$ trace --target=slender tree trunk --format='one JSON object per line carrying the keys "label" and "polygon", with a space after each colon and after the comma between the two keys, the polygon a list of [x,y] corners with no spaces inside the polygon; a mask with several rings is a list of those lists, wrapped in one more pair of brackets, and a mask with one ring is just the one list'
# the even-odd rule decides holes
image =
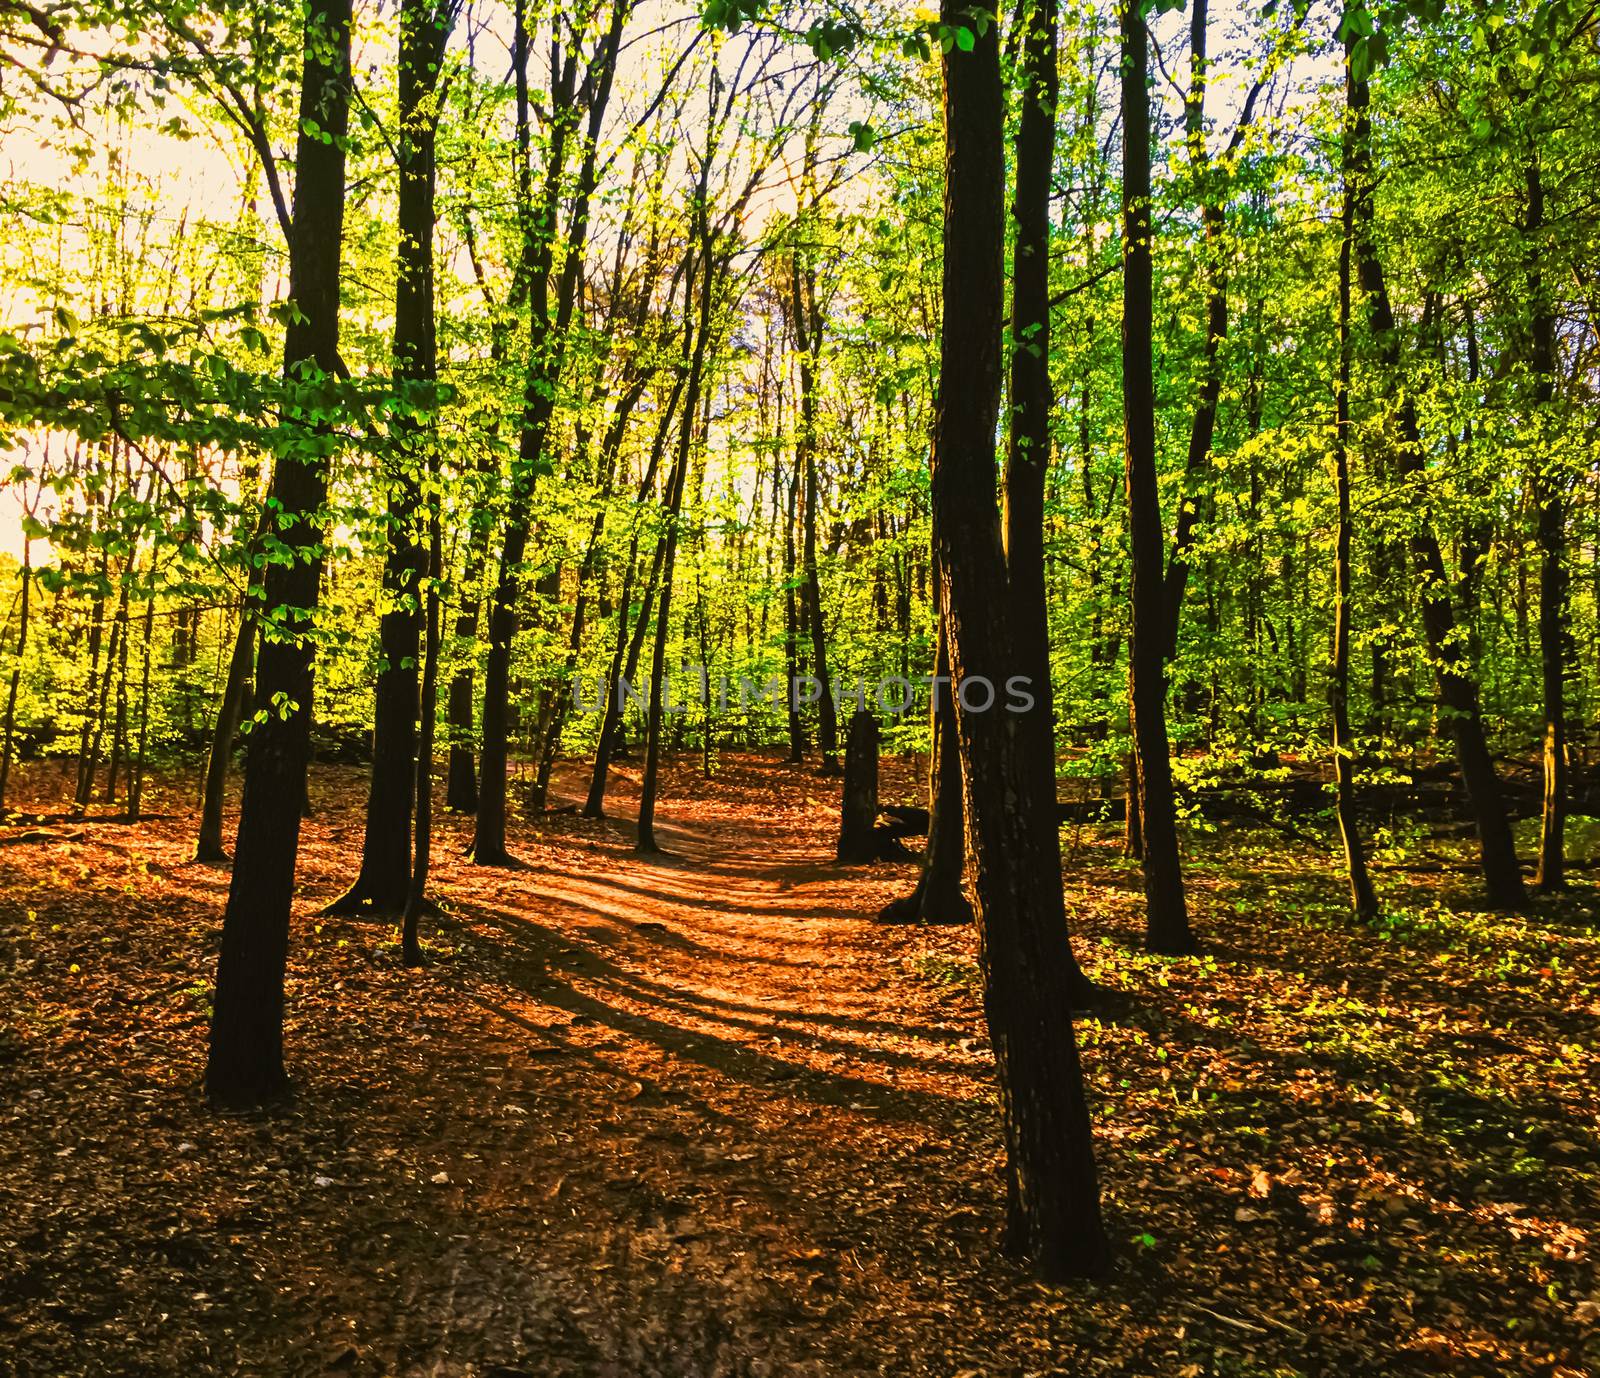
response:
{"label": "slender tree trunk", "polygon": [[[649,621],[664,553],[664,537],[657,541],[639,612],[630,637],[628,618],[637,560],[638,532],[636,525],[630,543],[628,562],[619,604],[617,635],[604,695],[602,719],[590,785],[583,812],[587,817],[602,818],[610,763],[614,753],[623,708],[621,686],[624,679],[631,681]],[[643,505],[654,486],[685,380],[679,373],[657,429],[646,472],[639,485],[637,505]]]}
{"label": "slender tree trunk", "polygon": [[[320,532],[333,438],[306,408],[290,408],[303,436],[277,461],[272,487],[286,560],[271,562],[264,576],[264,603],[276,625],[261,650],[258,698],[270,711],[251,733],[235,863],[224,917],[213,1003],[206,1089],[214,1105],[254,1106],[282,1095],[288,1086],[283,1057],[284,976],[307,765],[313,676],[310,623],[318,602],[321,573]],[[291,387],[338,373],[338,306],[345,196],[345,152],[350,94],[350,0],[313,0],[307,23],[299,116],[290,261],[290,296],[298,308],[286,331],[285,373]]]}
{"label": "slender tree trunk", "polygon": [[[1176,518],[1172,548],[1165,574],[1167,611],[1166,656],[1169,661],[1176,657],[1182,610],[1190,572],[1190,556],[1199,530],[1203,495],[1195,490],[1209,471],[1222,385],[1220,353],[1228,334],[1228,289],[1226,223],[1222,188],[1208,150],[1205,123],[1205,100],[1209,78],[1208,36],[1209,0],[1193,0],[1191,11],[1191,82],[1185,105],[1185,134],[1201,212],[1206,293],[1206,324],[1202,350],[1200,386],[1194,409],[1185,466],[1185,490]],[[1258,84],[1248,95],[1232,142],[1235,149],[1252,119]]]}
{"label": "slender tree trunk", "polygon": [[578,571],[573,617],[560,695],[543,726],[535,783],[529,795],[529,807],[540,812],[546,808],[553,765],[570,704],[586,625],[586,614],[592,578],[605,529],[606,507],[611,498],[620,449],[629,419],[649,380],[644,374],[631,383],[617,403],[600,445],[606,473],[599,494],[600,506],[592,520],[589,538]]}
{"label": "slender tree trunk", "polygon": [[1348,712],[1353,589],[1351,555],[1352,533],[1350,461],[1351,305],[1354,200],[1346,166],[1339,267],[1338,339],[1339,355],[1333,451],[1338,509],[1336,548],[1336,595],[1334,641],[1329,685],[1336,784],[1336,811],[1344,850],[1353,913],[1364,922],[1376,919],[1380,909],[1368,868],[1355,804],[1355,749]]}
{"label": "slender tree trunk", "polygon": [[797,478],[803,482],[803,594],[810,631],[814,672],[821,686],[818,702],[818,736],[821,758],[819,773],[825,776],[839,775],[837,714],[829,678],[817,552],[817,525],[819,494],[816,423],[816,376],[821,347],[822,321],[817,301],[815,271],[802,275],[797,257],[793,264],[793,322],[797,347],[800,388],[796,464]]}
{"label": "slender tree trunk", "polygon": [[241,719],[247,687],[251,678],[255,656],[256,626],[252,596],[248,592],[241,606],[240,619],[223,692],[219,704],[207,762],[200,826],[194,861],[212,863],[228,860],[223,838],[223,817],[228,764]]}
{"label": "slender tree trunk", "polygon": [[143,642],[141,654],[141,676],[138,741],[133,760],[127,797],[127,814],[130,821],[138,821],[141,816],[143,791],[146,769],[149,728],[152,644],[154,633],[155,598],[153,593],[147,597],[143,626]]}
{"label": "slender tree trunk", "polygon": [[1398,395],[1396,469],[1418,511],[1408,543],[1422,603],[1423,626],[1470,806],[1474,814],[1480,841],[1480,863],[1490,904],[1503,908],[1520,908],[1527,898],[1505,804],[1483,724],[1478,684],[1458,632],[1450,581],[1429,515],[1425,455],[1415,403],[1402,378],[1400,338],[1372,233],[1374,191],[1371,170],[1368,84],[1347,67],[1347,99],[1353,142],[1350,164],[1355,196],[1355,246],[1359,281],[1367,298],[1369,320],[1379,360]]}
{"label": "slender tree trunk", "polygon": [[1108,1267],[1089,1117],[1069,1009],[1073,965],[1067,939],[1054,797],[1040,791],[1041,772],[1027,761],[1015,718],[997,701],[981,712],[983,680],[1002,696],[1007,677],[1025,672],[1028,659],[1015,645],[995,483],[994,449],[1002,377],[1001,324],[1004,307],[1004,106],[997,23],[979,23],[955,0],[943,0],[941,19],[950,26],[979,26],[971,53],[954,46],[943,57],[945,104],[944,308],[932,458],[933,525],[957,703],[985,1007],[996,1060],[1007,1153],[1007,1247],[1049,1275],[1100,1274]]}
{"label": "slender tree trunk", "polygon": [[597,177],[599,132],[609,97],[628,6],[624,0],[615,0],[608,29],[583,83],[589,99],[582,160],[566,236],[566,255],[551,307],[557,204],[564,178],[568,135],[576,127],[578,55],[561,56],[559,41],[553,46],[554,77],[549,105],[558,113],[547,159],[543,193],[536,207],[525,179],[530,177],[531,99],[528,84],[529,42],[522,5],[518,4],[514,45],[519,161],[519,200],[523,221],[523,251],[530,303],[530,347],[517,459],[514,463],[503,550],[489,612],[489,646],[485,674],[478,813],[472,855],[477,864],[501,866],[513,864],[506,846],[510,658],[517,627],[517,602],[530,529],[532,494],[554,415],[556,390],[564,368],[566,337],[575,302],[587,231],[589,202]]}
{"label": "slender tree trunk", "polygon": [[711,231],[704,218],[708,213],[704,200],[710,161],[709,153],[703,163],[696,204],[699,223],[698,281],[699,299],[692,354],[687,365],[687,380],[675,462],[668,483],[667,526],[664,534],[648,712],[646,753],[637,826],[636,849],[643,854],[659,851],[654,831],[665,686],[665,657],[670,628],[671,600],[676,547],[711,326],[713,287],[718,268],[711,255]]}
{"label": "slender tree trunk", "polygon": [[790,477],[785,528],[784,562],[786,595],[785,654],[790,751],[789,762],[795,765],[803,761],[806,748],[805,730],[794,688],[800,673],[800,611],[796,591],[795,527],[797,523],[800,471],[798,463]]}
{"label": "slender tree trunk", "polygon": [[[450,740],[447,770],[446,807],[456,812],[475,813],[477,806],[477,782],[474,753],[469,743],[473,729],[474,669],[471,658],[467,657],[460,663],[452,676],[448,694],[447,720]],[[485,552],[489,538],[489,523],[485,514],[482,533],[473,532],[462,576],[462,593],[453,630],[455,640],[461,644],[469,644],[476,638],[481,604],[476,591],[486,559]]]}
{"label": "slender tree trunk", "polygon": [[[97,590],[93,603],[88,641],[89,672],[84,699],[84,716],[81,728],[77,777],[74,794],[74,806],[79,812],[87,806],[91,795],[97,762],[98,747],[91,751],[91,745],[97,741],[102,712],[97,712],[96,705],[101,696],[100,689],[101,675],[100,656],[104,635],[105,619],[104,615],[105,595]],[[109,568],[108,552],[102,547],[99,569],[103,587]]]}
{"label": "slender tree trunk", "polygon": [[1153,276],[1151,243],[1150,116],[1147,86],[1148,32],[1138,0],[1121,0],[1124,159],[1122,202],[1124,264],[1123,378],[1126,481],[1131,562],[1130,715],[1137,776],[1147,914],[1146,947],[1152,951],[1173,954],[1195,953],[1197,945],[1189,926],[1176,829],[1176,805],[1167,737],[1165,671],[1169,620],[1164,576],[1165,546],[1157,480],[1153,364]]}
{"label": "slender tree trunk", "polygon": [[[131,569],[125,570],[119,581],[118,607],[113,617],[110,641],[101,678],[99,699],[87,761],[88,793],[92,796],[94,779],[98,766],[110,709],[112,681],[126,641],[126,618],[128,591],[128,579],[131,574]],[[113,758],[109,785],[115,787],[116,762]],[[113,744],[117,743],[115,726],[113,732]]]}
{"label": "slender tree trunk", "polygon": [[427,893],[432,847],[433,792],[432,772],[438,703],[438,671],[440,652],[440,600],[439,581],[442,569],[440,495],[437,489],[438,468],[437,445],[429,429],[429,467],[433,485],[429,497],[429,536],[423,670],[415,786],[414,843],[408,891],[402,917],[402,958],[406,965],[420,965],[424,959],[419,934],[420,918],[428,905]]}
{"label": "slender tree trunk", "polygon": [[921,872],[913,892],[886,905],[879,913],[880,921],[946,925],[970,922],[974,914],[962,886],[966,848],[959,736],[945,625],[941,615],[938,626],[934,684],[930,691],[930,749],[928,783],[929,833]]}
{"label": "slender tree trunk", "polygon": [[[1012,647],[1033,703],[1015,717],[1021,767],[1034,773],[1031,794],[1044,802],[1059,853],[1056,746],[1046,576],[1045,531],[1045,490],[1052,452],[1051,421],[1054,399],[1048,364],[1051,340],[1049,278],[1050,222],[1059,80],[1056,0],[1033,0],[1026,12],[1023,42],[1024,92],[1015,145],[1015,190],[1011,212],[1015,223],[1012,307],[1013,348],[1010,361],[1010,401],[1003,524],[1011,617]],[[1068,948],[1067,960],[1074,1003],[1080,1007],[1092,1000],[1093,988]]]}
{"label": "slender tree trunk", "polygon": [[127,760],[129,719],[128,674],[130,627],[129,592],[128,583],[133,573],[131,558],[119,600],[116,632],[117,685],[110,757],[104,797],[108,803],[115,803],[118,779]]}
{"label": "slender tree trunk", "polygon": [[1565,888],[1564,833],[1568,803],[1566,715],[1564,681],[1569,633],[1565,483],[1556,461],[1548,455],[1550,405],[1556,393],[1556,322],[1540,265],[1545,218],[1542,173],[1536,153],[1526,164],[1527,198],[1525,228],[1528,238],[1528,295],[1532,316],[1530,362],[1534,378],[1534,432],[1540,444],[1534,487],[1538,506],[1537,531],[1540,561],[1539,627],[1543,720],[1543,789],[1540,842],[1535,887],[1547,893]]}
{"label": "slender tree trunk", "polygon": [[[405,909],[412,878],[412,810],[417,780],[418,654],[423,618],[421,587],[426,554],[417,525],[423,498],[419,436],[427,428],[408,415],[402,418],[391,454],[383,590],[387,605],[380,621],[380,666],[374,689],[373,753],[360,872],[349,890],[325,909],[329,913],[373,912],[398,915]],[[432,405],[423,394],[437,379],[434,280],[436,86],[455,9],[448,0],[402,0],[398,68],[398,170],[396,286],[393,367],[396,387],[409,405]]]}
{"label": "slender tree trunk", "polygon": [[19,625],[14,663],[8,688],[5,715],[3,752],[0,752],[0,818],[5,816],[5,800],[14,753],[15,715],[23,664],[29,639],[31,589],[32,585],[31,538],[25,536],[20,577],[19,610]]}

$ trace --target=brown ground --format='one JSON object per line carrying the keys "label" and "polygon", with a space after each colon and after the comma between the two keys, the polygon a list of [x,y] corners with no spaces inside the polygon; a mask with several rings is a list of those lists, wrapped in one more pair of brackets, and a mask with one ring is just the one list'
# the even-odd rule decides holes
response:
{"label": "brown ground", "polygon": [[[1414,890],[1381,933],[1354,928],[1341,915],[1327,857],[1287,856],[1241,834],[1204,843],[1193,871],[1194,910],[1215,957],[1175,963],[1138,954],[1136,881],[1108,835],[1069,830],[1069,899],[1086,965],[1135,1000],[1125,1022],[1082,1028],[1118,1273],[1101,1285],[1049,1290],[995,1255],[997,1118],[967,931],[881,928],[869,916],[913,879],[913,863],[847,871],[830,864],[837,786],[764,758],[738,758],[707,785],[687,762],[670,771],[660,833],[669,858],[635,858],[625,825],[557,816],[513,833],[525,870],[483,871],[459,859],[467,824],[443,819],[435,883],[450,915],[429,934],[433,963],[420,973],[400,967],[389,927],[313,916],[348,881],[361,837],[359,771],[318,769],[302,858],[287,1028],[298,1107],[266,1118],[217,1117],[197,1097],[224,870],[191,864],[192,781],[156,790],[153,822],[40,823],[0,829],[0,1366],[6,1374],[787,1375],[1238,1375],[1583,1373],[1600,1358],[1595,1319],[1597,951],[1577,906],[1516,920],[1438,909],[1471,896]],[[12,801],[58,810],[62,776],[34,767]],[[889,761],[886,797],[912,797],[909,769]]]}

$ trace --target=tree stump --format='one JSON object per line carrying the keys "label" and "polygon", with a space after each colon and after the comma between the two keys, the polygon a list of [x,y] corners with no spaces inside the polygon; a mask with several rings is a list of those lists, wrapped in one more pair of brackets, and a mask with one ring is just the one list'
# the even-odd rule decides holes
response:
{"label": "tree stump", "polygon": [[875,834],[878,805],[878,777],[879,731],[875,718],[869,710],[862,709],[853,714],[849,726],[845,758],[841,816],[841,830],[837,853],[838,862],[846,864],[861,864],[875,861],[879,854],[879,842]]}

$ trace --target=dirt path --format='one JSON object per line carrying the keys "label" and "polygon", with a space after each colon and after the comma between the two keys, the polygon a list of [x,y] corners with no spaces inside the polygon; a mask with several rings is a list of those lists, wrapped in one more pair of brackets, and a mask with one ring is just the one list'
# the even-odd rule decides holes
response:
{"label": "dirt path", "polygon": [[[298,1104],[271,1117],[219,1118],[199,1105],[209,983],[227,871],[188,863],[194,824],[190,781],[157,792],[155,822],[0,828],[0,1098],[0,1372],[38,1374],[627,1378],[1139,1376],[1526,1373],[1575,1378],[1587,1362],[1572,1307],[1594,1287],[1597,942],[1568,918],[1418,917],[1382,933],[1351,927],[1316,862],[1228,845],[1226,870],[1195,862],[1190,890],[1216,959],[1165,963],[1137,953],[1138,897],[1112,837],[1068,836],[1074,941],[1092,973],[1135,996],[1126,1024],[1082,1029],[1118,1274],[1104,1286],[1045,1289],[996,1254],[1000,1157],[990,1058],[977,1005],[970,931],[883,928],[870,917],[913,879],[914,864],[851,870],[831,864],[838,787],[769,759],[727,760],[709,784],[687,762],[670,768],[658,830],[667,855],[636,857],[627,825],[560,814],[513,829],[520,870],[486,871],[461,859],[469,825],[443,819],[435,881],[448,907],[421,973],[401,968],[391,927],[315,916],[349,878],[362,833],[358,771],[316,771],[292,945],[287,1034]],[[63,783],[42,769],[24,777],[44,813]],[[906,766],[887,762],[887,798],[915,790]],[[632,814],[626,773],[611,797],[619,820]]]}
{"label": "dirt path", "polygon": [[[459,859],[467,824],[443,820],[435,880],[451,911],[432,938],[436,962],[423,976],[399,968],[388,929],[314,916],[360,847],[359,779],[320,771],[304,843],[286,1038],[301,1097],[294,1111],[253,1122],[197,1114],[204,992],[226,872],[187,863],[188,811],[138,831],[108,822],[27,847],[53,889],[26,928],[24,966],[62,968],[63,946],[90,951],[31,1024],[40,1038],[64,1031],[49,1061],[11,1064],[31,1133],[61,1147],[0,1198],[33,1227],[9,1242],[20,1372],[69,1371],[92,1355],[119,1372],[620,1374],[913,1372],[922,1363],[864,1325],[862,1317],[901,1310],[936,1233],[946,1257],[984,1248],[990,1186],[969,1163],[963,1186],[927,1173],[967,1152],[951,1131],[964,1114],[988,1128],[985,1061],[964,992],[932,993],[895,964],[909,937],[866,920],[912,873],[912,867],[846,872],[829,863],[836,806],[828,784],[762,766],[728,769],[712,788],[675,769],[658,830],[666,855],[638,858],[627,825],[557,815],[515,836],[521,869],[486,872]],[[631,815],[634,785],[624,770],[611,797],[616,815]],[[883,1249],[906,1257],[886,1271]]]}

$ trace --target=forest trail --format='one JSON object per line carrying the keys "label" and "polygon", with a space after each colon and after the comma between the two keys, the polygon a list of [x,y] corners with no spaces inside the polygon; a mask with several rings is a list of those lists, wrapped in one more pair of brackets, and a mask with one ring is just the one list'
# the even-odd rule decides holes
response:
{"label": "forest trail", "polygon": [[[347,879],[361,838],[362,771],[316,768],[291,941],[287,1047],[299,1099],[270,1117],[217,1117],[199,1105],[209,983],[227,869],[192,864],[193,798],[163,781],[146,824],[18,825],[0,851],[0,1001],[25,1014],[0,1041],[0,1333],[15,1373],[354,1375],[405,1378],[797,1378],[1348,1372],[1381,1350],[1387,1375],[1513,1370],[1572,1375],[1571,1300],[1590,1289],[1597,1081],[1590,1073],[1600,946],[1578,915],[1426,917],[1443,877],[1412,894],[1409,925],[1374,933],[1348,923],[1336,885],[1305,862],[1229,837],[1218,868],[1196,858],[1194,894],[1215,957],[1174,963],[1140,955],[1137,885],[1111,830],[1066,833],[1074,940],[1091,974],[1135,997],[1125,1024],[1080,1026],[1119,1271],[1109,1286],[1047,1289],[997,1254],[1001,1149],[969,930],[885,928],[871,917],[915,878],[915,863],[849,869],[832,864],[838,785],[769,757],[726,757],[709,783],[689,759],[668,766],[658,826],[665,856],[632,851],[632,767],[617,777],[606,822],[559,812],[512,828],[516,871],[466,863],[467,819],[441,818],[434,889],[449,912],[425,931],[431,964],[407,971],[391,925],[316,916]],[[885,799],[915,795],[908,764],[885,760]],[[33,798],[59,800],[61,781],[44,768],[24,781]],[[582,780],[558,776],[556,798],[572,801]]]}

